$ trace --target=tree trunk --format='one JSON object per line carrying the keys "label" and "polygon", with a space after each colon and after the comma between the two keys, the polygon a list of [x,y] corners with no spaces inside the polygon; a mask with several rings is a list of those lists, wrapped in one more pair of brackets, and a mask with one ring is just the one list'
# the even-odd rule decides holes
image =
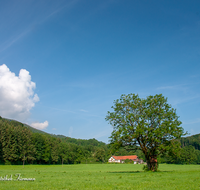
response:
{"label": "tree trunk", "polygon": [[154,156],[150,156],[150,158],[146,159],[148,170],[150,170],[154,172],[155,171],[157,171],[158,166],[157,159],[157,155],[152,155]]}
{"label": "tree trunk", "polygon": [[24,154],[23,163],[23,168],[24,168],[25,156]]}

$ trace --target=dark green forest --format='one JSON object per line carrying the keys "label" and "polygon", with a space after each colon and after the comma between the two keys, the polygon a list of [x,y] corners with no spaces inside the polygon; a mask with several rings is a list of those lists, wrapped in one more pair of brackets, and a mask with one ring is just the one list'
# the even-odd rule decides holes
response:
{"label": "dark green forest", "polygon": [[71,138],[60,135],[51,135],[41,131],[37,130],[19,122],[2,118],[0,118],[0,163],[3,164],[66,164],[85,163],[106,162],[108,158],[107,159],[108,152],[108,148],[106,144],[95,139],[84,140]]}
{"label": "dark green forest", "polygon": [[[78,139],[62,136],[64,135],[57,135],[49,134],[39,130],[33,128],[25,124],[16,121],[3,118],[0,117],[0,164],[76,164],[87,163],[85,164],[94,163],[106,163],[111,155],[131,155],[136,154],[137,156],[145,161],[145,158],[141,150],[132,150],[126,147],[122,147],[117,150],[113,150],[111,146],[95,139],[84,140],[82,139]],[[175,146],[165,154],[158,158],[158,162],[163,163],[190,164],[200,164],[200,134],[192,136],[183,138],[178,141],[174,142]]]}

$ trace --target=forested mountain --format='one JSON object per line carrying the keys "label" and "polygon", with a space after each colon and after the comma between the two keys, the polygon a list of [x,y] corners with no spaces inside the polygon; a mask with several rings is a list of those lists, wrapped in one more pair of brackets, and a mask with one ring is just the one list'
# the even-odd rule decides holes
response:
{"label": "forested mountain", "polygon": [[185,137],[181,138],[180,143],[181,141],[181,146],[183,147],[191,145],[192,146],[196,149],[200,150],[200,134],[195,134],[197,135],[188,136],[190,137]]}
{"label": "forested mountain", "polygon": [[[111,155],[131,155],[136,154],[140,158],[145,160],[143,153],[139,150],[134,151],[127,148],[128,147],[123,147],[118,150],[114,150],[108,145],[95,139],[84,140],[82,139],[78,139],[62,136],[64,135],[57,135],[49,134],[39,130],[33,128],[27,125],[14,120],[5,119],[0,117],[0,164],[29,164],[27,163],[35,164],[66,164],[83,163],[106,162]],[[166,154],[159,157],[157,161],[164,163],[191,164],[190,163],[196,164],[200,164],[200,134],[182,138],[178,141],[176,141],[174,149],[169,150]]]}
{"label": "forested mountain", "polygon": [[34,128],[26,124],[24,124],[18,121],[4,118],[3,119],[0,115],[0,119],[2,119],[2,121],[6,122],[6,121],[15,126],[16,126],[20,125],[28,128],[28,130],[29,128],[31,132],[32,131],[34,133],[49,134],[45,132]]}
{"label": "forested mountain", "polygon": [[198,135],[194,135],[186,137],[182,137],[180,140],[174,141],[174,147],[170,150],[167,153],[167,154],[161,156],[160,158],[160,162],[168,163],[185,164],[200,164],[200,134],[196,134]]}
{"label": "forested mountain", "polygon": [[2,118],[0,116],[0,163],[5,164],[20,164],[25,163],[40,164],[59,164],[63,163],[67,164],[80,163],[86,163],[103,162],[108,160],[107,156],[109,155],[107,145],[94,139],[84,140],[71,138],[59,135],[51,135],[41,131],[34,129],[31,127],[16,121]]}
{"label": "forested mountain", "polygon": [[11,124],[15,126],[16,126],[20,125],[28,128],[29,129],[34,133],[38,133],[42,134],[51,135],[53,137],[59,138],[64,140],[66,142],[73,143],[78,145],[87,146],[85,145],[100,146],[106,146],[106,143],[102,142],[99,141],[93,138],[93,139],[86,140],[84,139],[77,139],[69,137],[63,136],[65,135],[60,135],[50,134],[40,130],[34,128],[26,124],[24,124],[15,120],[8,119],[4,118],[1,118],[1,115],[0,117],[3,121],[7,121]]}

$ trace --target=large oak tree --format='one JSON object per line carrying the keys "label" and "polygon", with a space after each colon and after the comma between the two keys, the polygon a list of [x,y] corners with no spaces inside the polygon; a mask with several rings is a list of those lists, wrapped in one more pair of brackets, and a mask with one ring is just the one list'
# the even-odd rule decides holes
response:
{"label": "large oak tree", "polygon": [[184,130],[180,126],[182,122],[179,120],[175,110],[167,103],[167,99],[161,94],[153,96],[149,96],[145,99],[141,99],[138,95],[132,94],[126,95],[121,95],[120,99],[114,100],[113,112],[108,112],[106,119],[113,126],[113,130],[110,141],[113,146],[117,148],[124,146],[133,147],[142,150],[145,156],[147,164],[148,169],[152,171],[156,171],[158,166],[157,161],[158,155],[163,153],[170,149],[172,144],[173,140],[178,139],[184,134]]}

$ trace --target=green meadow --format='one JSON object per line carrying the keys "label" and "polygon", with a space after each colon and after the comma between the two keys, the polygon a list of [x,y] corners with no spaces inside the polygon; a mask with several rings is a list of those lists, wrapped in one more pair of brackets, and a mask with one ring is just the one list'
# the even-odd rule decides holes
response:
{"label": "green meadow", "polygon": [[14,180],[16,174],[21,174],[21,178],[35,178],[35,181],[0,181],[0,189],[7,190],[25,190],[30,189],[39,190],[39,189],[43,190],[50,189],[48,190],[63,189],[121,189],[132,189],[136,190],[149,189],[155,190],[153,189],[182,189],[187,190],[196,189],[200,189],[200,165],[177,165],[159,164],[159,172],[144,172],[142,169],[144,165],[122,164],[79,164],[75,165],[25,165],[24,169],[22,165],[0,165],[0,177],[5,177],[10,178],[10,174]]}

